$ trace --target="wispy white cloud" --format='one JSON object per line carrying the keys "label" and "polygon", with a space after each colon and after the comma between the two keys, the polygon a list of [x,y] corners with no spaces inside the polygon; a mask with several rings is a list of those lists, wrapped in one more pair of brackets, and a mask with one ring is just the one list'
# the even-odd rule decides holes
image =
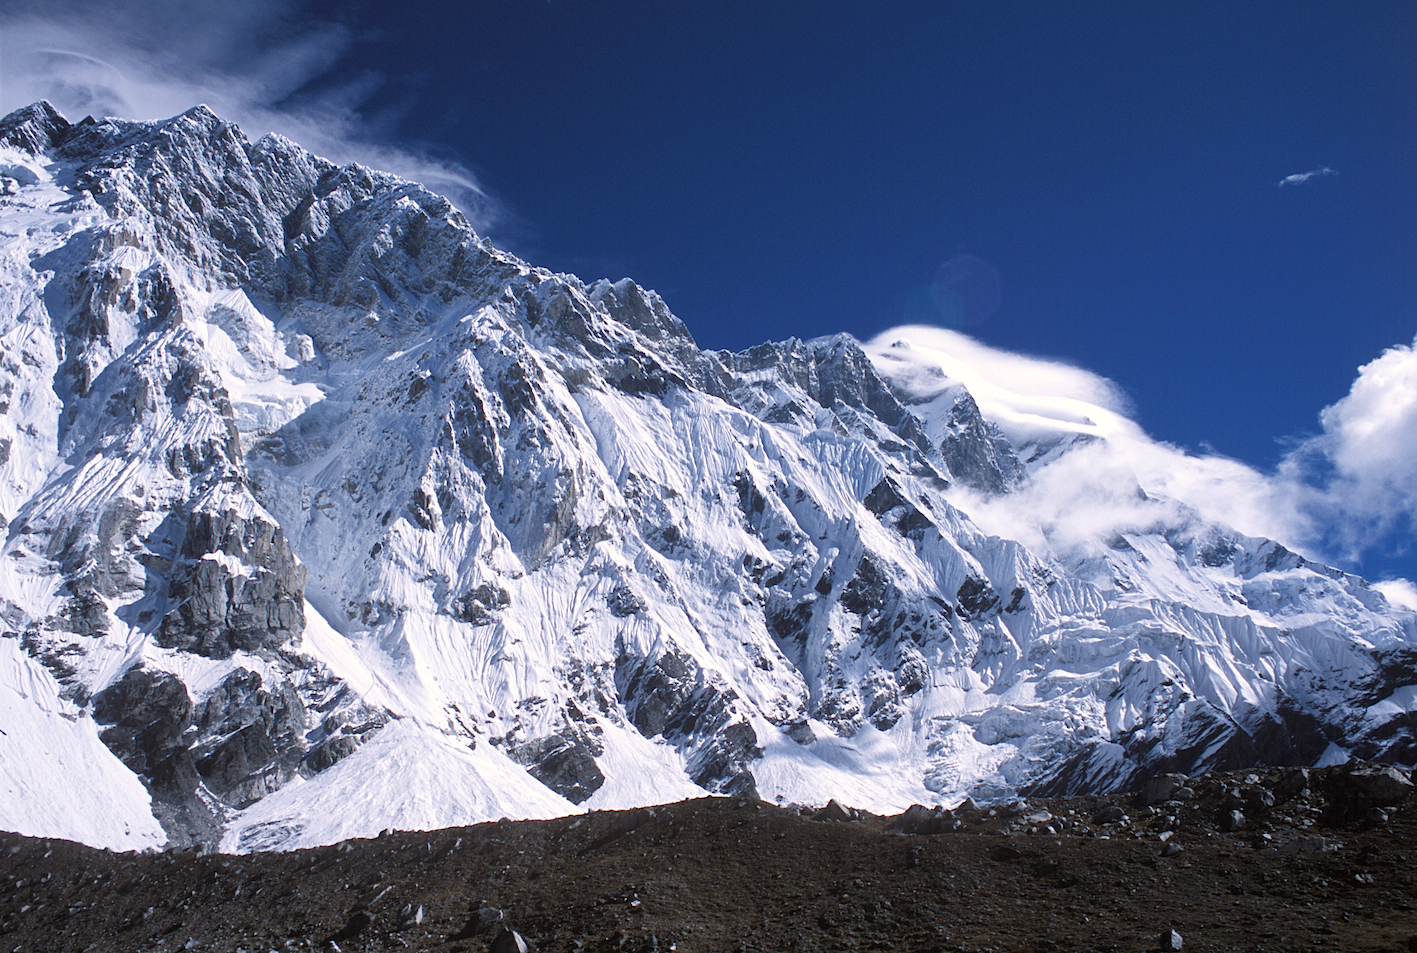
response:
{"label": "wispy white cloud", "polygon": [[168,118],[203,102],[223,118],[238,123],[251,139],[276,131],[336,163],[357,162],[417,180],[452,199],[481,233],[489,232],[502,217],[502,210],[466,168],[404,144],[392,144],[359,114],[385,79],[375,71],[333,70],[352,50],[354,35],[337,21],[308,17],[298,0],[256,0],[234,4],[210,0],[117,0],[109,2],[51,0],[42,5],[20,2],[0,14],[0,114],[45,98],[73,121],[88,115],[147,120]]}
{"label": "wispy white cloud", "polygon": [[[1116,535],[1188,520],[1187,508],[1248,535],[1272,538],[1319,559],[1352,565],[1417,522],[1417,345],[1393,347],[1360,370],[1349,394],[1318,415],[1323,432],[1298,442],[1281,465],[1269,473],[1216,454],[1194,454],[1148,436],[1128,415],[1126,400],[1113,382],[1080,368],[990,348],[959,333],[935,328],[907,327],[886,332],[867,344],[880,370],[922,399],[954,383],[966,385],[986,417],[997,423],[1016,446],[1082,435],[1091,438],[1035,467],[1026,486],[1005,496],[993,497],[957,487],[955,500],[986,530],[1070,560],[1100,555]],[[1395,580],[1384,590],[1395,600],[1417,600],[1417,590],[1406,580]]]}
{"label": "wispy white cloud", "polygon": [[1301,185],[1316,177],[1333,176],[1339,174],[1333,169],[1325,166],[1321,166],[1307,172],[1292,174],[1285,177],[1278,182],[1278,187]]}
{"label": "wispy white cloud", "polygon": [[1394,579],[1376,583],[1374,587],[1384,594],[1390,603],[1408,609],[1417,610],[1417,586],[1407,579]]}
{"label": "wispy white cloud", "polygon": [[[940,370],[950,380],[964,384],[986,415],[999,424],[1018,443],[1043,433],[1072,432],[1104,436],[1135,425],[1127,418],[1129,403],[1124,392],[1112,382],[1089,371],[1057,361],[994,349],[954,330],[914,325],[886,331],[867,345],[868,352],[904,358],[892,372],[901,382],[924,393],[940,386]],[[904,349],[892,346],[906,341]]]}

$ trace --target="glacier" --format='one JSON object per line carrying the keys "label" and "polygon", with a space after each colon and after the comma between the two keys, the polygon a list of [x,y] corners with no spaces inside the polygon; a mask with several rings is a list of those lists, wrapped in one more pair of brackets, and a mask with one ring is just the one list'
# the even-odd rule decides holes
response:
{"label": "glacier", "polygon": [[764,344],[740,353],[702,350],[660,297],[629,280],[589,282],[531,266],[479,236],[451,203],[415,183],[357,165],[336,166],[273,134],[254,142],[202,106],[163,122],[68,120],[41,102],[0,119],[0,440],[1,828],[121,849],[193,844],[228,850],[294,849],[382,831],[637,806],[712,793],[900,811],[909,805],[1124,789],[1157,774],[1364,757],[1412,765],[1417,688],[1417,616],[1359,577],[1305,558],[1138,482],[1128,488],[1128,518],[1098,551],[1000,537],[970,518],[971,504],[1005,507],[1050,468],[1079,467],[1131,422],[1093,406],[1009,409],[910,327],[863,345],[847,335]]}

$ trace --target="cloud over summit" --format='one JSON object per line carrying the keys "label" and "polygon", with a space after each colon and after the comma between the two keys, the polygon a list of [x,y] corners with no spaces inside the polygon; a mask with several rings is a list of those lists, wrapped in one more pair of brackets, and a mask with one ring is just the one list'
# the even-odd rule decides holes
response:
{"label": "cloud over summit", "polygon": [[[1395,346],[1359,369],[1349,394],[1319,413],[1320,433],[1300,440],[1273,473],[1215,454],[1194,454],[1149,436],[1130,418],[1127,402],[1113,382],[1080,368],[995,349],[953,331],[915,326],[889,330],[866,345],[880,370],[898,385],[927,398],[951,382],[967,386],[985,416],[996,423],[1016,446],[1080,436],[1093,437],[1061,455],[1045,456],[1023,487],[1001,498],[956,488],[959,504],[986,530],[1073,561],[1098,556],[1119,533],[1145,531],[1160,520],[1185,522],[1191,509],[1249,535],[1273,538],[1325,561],[1356,564],[1378,547],[1398,547],[1417,520],[1417,344]],[[1412,584],[1398,580],[1391,594],[1400,601],[1417,599]]]}

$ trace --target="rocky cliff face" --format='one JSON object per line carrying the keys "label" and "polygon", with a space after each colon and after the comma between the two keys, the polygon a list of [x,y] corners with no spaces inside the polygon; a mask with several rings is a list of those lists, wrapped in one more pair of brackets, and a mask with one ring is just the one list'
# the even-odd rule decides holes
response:
{"label": "rocky cliff face", "polygon": [[[741,354],[702,351],[660,298],[629,281],[589,283],[531,267],[480,239],[445,199],[386,174],[329,164],[274,136],[254,143],[202,107],[161,123],[68,122],[43,103],[0,120],[0,264],[8,293],[0,306],[4,634],[46,667],[56,716],[87,723],[127,770],[139,775],[170,839],[291,847],[357,831],[648,803],[705,791],[899,809],[913,802],[1118,788],[1157,773],[1265,763],[1306,764],[1346,752],[1411,762],[1415,622],[1359,580],[1189,514],[1119,538],[1101,564],[1068,565],[979,531],[951,502],[953,486],[1005,495],[1028,480],[1026,464],[963,387],[944,381],[928,412],[848,336],[763,345]],[[398,792],[423,784],[419,805]]]}

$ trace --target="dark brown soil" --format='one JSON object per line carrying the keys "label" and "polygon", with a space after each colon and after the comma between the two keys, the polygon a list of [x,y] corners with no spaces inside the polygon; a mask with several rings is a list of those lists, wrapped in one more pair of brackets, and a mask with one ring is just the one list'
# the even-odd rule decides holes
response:
{"label": "dark brown soil", "polygon": [[[607,812],[540,822],[497,822],[456,830],[399,833],[307,851],[262,855],[114,854],[63,842],[5,836],[0,854],[0,951],[175,950],[430,950],[471,953],[510,947],[509,927],[538,951],[778,951],[855,950],[1140,951],[1162,949],[1162,933],[1175,929],[1188,951],[1333,950],[1417,950],[1417,824],[1410,797],[1400,806],[1376,804],[1351,792],[1341,771],[1313,773],[1306,790],[1268,807],[1253,803],[1244,829],[1224,834],[1216,827],[1229,798],[1281,787],[1278,771],[1194,781],[1171,800],[1146,807],[1134,799],[1032,800],[1020,810],[956,811],[962,830],[933,836],[887,833],[888,817],[830,821],[754,800],[707,799],[627,812]],[[1126,820],[1095,819],[1109,803],[1125,809]]]}

